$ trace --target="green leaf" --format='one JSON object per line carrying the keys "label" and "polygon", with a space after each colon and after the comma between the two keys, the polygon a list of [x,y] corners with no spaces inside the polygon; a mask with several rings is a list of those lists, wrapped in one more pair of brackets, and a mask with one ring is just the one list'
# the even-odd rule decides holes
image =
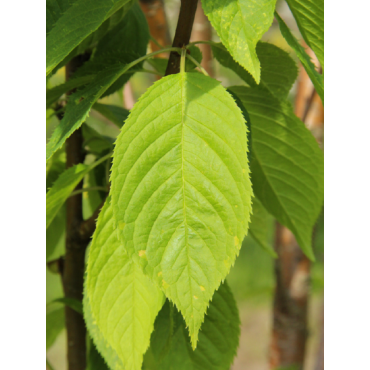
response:
{"label": "green leaf", "polygon": [[253,0],[202,0],[203,9],[220,38],[222,42],[235,60],[250,73],[259,85],[260,79],[260,63],[257,56],[255,48],[257,43],[272,24],[276,0],[261,0],[257,2]]}
{"label": "green leaf", "polygon": [[46,40],[46,71],[47,75],[84,40],[101,26],[103,22],[125,5],[126,12],[132,4],[132,0],[113,0],[109,1],[103,0],[75,0],[73,3],[64,13],[60,13],[60,16],[51,29]]}
{"label": "green leaf", "polygon": [[57,338],[60,333],[63,329],[65,324],[64,315],[64,308],[60,308],[47,313],[46,318],[46,349],[50,348]]}
{"label": "green leaf", "polygon": [[49,261],[55,258],[54,254],[59,252],[59,256],[63,254],[65,243],[65,228],[66,216],[65,207],[61,207],[48,227],[46,231],[46,261]]}
{"label": "green leaf", "polygon": [[101,163],[109,158],[112,154],[108,154],[98,160],[92,164],[88,166],[83,164],[79,164],[68,169],[61,174],[58,179],[53,185],[51,189],[47,192],[46,199],[46,228],[48,228],[54,218],[57,214],[59,210],[75,188],[78,184],[88,172]]}
{"label": "green leaf", "polygon": [[247,155],[247,131],[242,114],[235,102],[218,81],[197,73],[182,73],[160,79],[143,95],[131,112],[116,142],[111,178],[112,184],[111,191],[114,216],[126,249],[135,261],[142,264],[145,272],[162,287],[166,295],[181,311],[189,328],[193,347],[195,349],[199,329],[204,319],[204,314],[214,292],[228,273],[235,260],[243,239],[247,232],[251,209],[252,193]]}
{"label": "green leaf", "polygon": [[64,94],[77,88],[84,86],[92,81],[95,75],[91,74],[92,75],[85,75],[78,78],[74,78],[64,83],[47,90],[46,93],[46,108],[48,108],[55,102]]}
{"label": "green leaf", "polygon": [[88,329],[98,349],[105,359],[110,367],[116,369],[141,370],[143,356],[149,345],[151,333],[153,329],[155,318],[162,306],[164,301],[162,292],[156,287],[151,282],[142,272],[141,268],[129,259],[122,245],[118,240],[117,233],[113,225],[112,210],[109,197],[100,213],[90,249],[85,287],[84,310],[87,316],[91,315],[87,322]]}
{"label": "green leaf", "polygon": [[277,19],[279,24],[280,30],[283,36],[291,48],[294,50],[301,62],[306,71],[315,87],[315,88],[321,99],[324,104],[324,86],[323,75],[319,74],[316,70],[314,65],[302,46],[299,43],[295,37],[294,37],[289,29],[279,15],[275,11],[275,16]]}
{"label": "green leaf", "polygon": [[71,308],[77,312],[82,314],[82,303],[74,298],[63,297],[54,300],[48,304],[59,303],[61,303]]}
{"label": "green leaf", "polygon": [[[232,91],[228,89],[227,88],[227,92],[232,96],[235,101],[237,105],[240,109],[244,118],[246,126],[247,126],[247,137],[248,143],[251,143],[252,142],[251,137],[251,133],[250,118],[248,113],[245,107],[242,102],[236,94]],[[250,152],[250,151],[247,152],[248,160],[249,162]]]}
{"label": "green leaf", "polygon": [[124,64],[119,64],[106,70],[101,71],[91,83],[81,90],[71,95],[68,102],[63,118],[53,133],[47,145],[46,151],[47,155],[47,160],[49,160],[55,151],[59,149],[70,135],[81,126],[86,119],[91,108],[110,86],[124,73],[130,68],[130,65]]}
{"label": "green leaf", "polygon": [[324,70],[324,0],[286,0],[295,18],[300,31],[307,45],[313,50],[319,61],[323,70]]}
{"label": "green leaf", "polygon": [[96,347],[92,341],[90,341],[90,348],[88,357],[86,370],[110,370],[104,359],[100,354],[96,348]]}
{"label": "green leaf", "polygon": [[[146,54],[146,50],[149,39],[149,32],[147,23],[145,17],[138,4],[134,4],[121,21],[101,39],[90,61],[86,62],[68,81],[47,91],[47,101],[46,108],[50,107],[63,94],[76,88],[82,87],[91,82],[96,75],[103,69],[120,62],[128,63]],[[102,96],[103,97],[110,94],[123,86],[133,74],[133,73],[126,73],[120,77],[120,81],[116,81]]]}
{"label": "green leaf", "polygon": [[[154,331],[151,338],[151,345],[145,358],[144,365],[144,369],[157,370],[228,370],[236,354],[239,341],[240,329],[240,321],[237,307],[233,295],[225,282],[215,293],[213,298],[210,304],[201,330],[199,334],[199,342],[195,351],[192,350],[184,320],[179,312],[174,308],[173,319],[169,313],[170,305],[168,301],[162,309],[157,318]],[[165,356],[161,356],[163,352],[162,348],[164,343],[170,344]],[[173,330],[173,333],[169,340],[169,335]],[[167,331],[163,337],[165,329]]]}
{"label": "green leaf", "polygon": [[311,242],[313,226],[321,210],[323,199],[323,154],[312,134],[294,114],[289,103],[277,99],[266,92],[245,87],[234,87],[230,89],[237,94],[247,108],[251,119],[252,135],[252,156],[251,165],[252,181],[256,197],[260,200],[264,207],[281,223],[290,229],[296,237],[299,244],[303,251],[309,258],[314,259]]}
{"label": "green leaf", "polygon": [[120,128],[122,127],[129,114],[128,110],[118,106],[110,105],[107,104],[95,103],[92,108],[97,111],[105,117],[115,124]]}
{"label": "green leaf", "polygon": [[258,42],[256,49],[257,55],[261,65],[261,80],[259,85],[257,85],[253,78],[245,69],[235,62],[229,53],[221,43],[217,44],[212,44],[212,50],[215,58],[224,66],[231,69],[243,79],[249,86],[264,89],[270,92],[271,94],[280,99],[285,99],[288,95],[298,75],[298,70],[296,65],[288,53],[279,48],[275,45],[263,42]]}
{"label": "green leaf", "polygon": [[273,248],[269,243],[268,238],[269,231],[271,227],[272,218],[257,198],[254,198],[253,203],[253,213],[251,217],[251,222],[249,230],[250,234],[261,247],[272,257],[277,258],[277,254]]}
{"label": "green leaf", "polygon": [[[109,151],[112,151],[113,147],[114,139],[107,136],[104,136],[100,134],[94,129],[87,124],[84,124],[82,128],[84,140],[83,146],[88,148],[89,151],[96,154],[96,153],[100,155],[105,154]],[[94,186],[93,184],[88,186]]]}

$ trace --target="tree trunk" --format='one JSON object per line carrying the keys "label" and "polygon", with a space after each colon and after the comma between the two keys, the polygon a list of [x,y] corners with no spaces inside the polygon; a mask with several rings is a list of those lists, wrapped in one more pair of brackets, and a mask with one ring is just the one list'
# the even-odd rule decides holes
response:
{"label": "tree trunk", "polygon": [[[85,262],[85,251],[89,240],[82,240],[79,233],[80,227],[83,221],[82,212],[82,194],[78,194],[67,199],[66,204],[67,221],[66,226],[66,251],[64,264],[62,274],[62,280],[65,297],[72,298],[82,301],[83,289],[83,281]],[[68,370],[84,370],[86,366],[86,329],[83,317],[81,314],[66,306],[65,309],[65,318],[67,333],[67,346]],[[82,133],[81,129],[77,129],[66,141],[67,168],[82,162],[83,164],[85,156],[82,145],[83,141]],[[66,81],[90,56],[82,55],[76,57],[69,62],[66,67]],[[76,186],[76,190],[82,188],[82,182]]]}
{"label": "tree trunk", "polygon": [[[163,47],[170,45],[171,41],[169,33],[164,5],[163,0],[140,0],[140,5],[143,12],[147,20],[151,36]],[[152,52],[159,50],[161,48],[152,40],[150,40],[150,47]],[[155,55],[155,57],[167,58],[168,54],[166,53]]]}
{"label": "tree trunk", "polygon": [[[177,26],[172,46],[175,47],[181,48],[189,43],[197,7],[198,0],[181,0],[181,6]],[[172,74],[179,73],[180,67],[180,55],[176,52],[171,52],[170,55],[166,71],[166,76]]]}
{"label": "tree trunk", "polygon": [[[299,369],[303,369],[306,350],[307,335],[308,331],[307,326],[308,300],[310,272],[310,262],[300,249],[292,233],[285,227],[276,222],[275,241],[275,248],[279,256],[275,263],[276,288],[274,298],[273,323],[273,330],[270,348],[270,368],[295,366]],[[323,107],[320,99],[303,67],[301,65],[295,103],[295,114],[307,125],[321,146],[323,139]],[[311,58],[316,58],[311,51]]]}

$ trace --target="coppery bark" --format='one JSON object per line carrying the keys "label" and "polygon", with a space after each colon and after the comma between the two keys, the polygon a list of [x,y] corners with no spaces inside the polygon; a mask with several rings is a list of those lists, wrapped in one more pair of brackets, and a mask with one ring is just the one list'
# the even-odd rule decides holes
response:
{"label": "coppery bark", "polygon": [[[307,319],[309,292],[310,262],[300,249],[292,233],[285,227],[277,223],[275,233],[275,247],[279,257],[275,262],[275,268],[276,286],[274,298],[273,325],[273,330],[270,348],[270,369],[280,367],[296,365],[298,369],[302,369],[305,357],[307,336]],[[300,70],[295,103],[295,114],[300,117],[313,134],[321,146],[323,138],[323,107],[320,99],[303,67],[300,65]],[[312,52],[311,57],[315,57]]]}
{"label": "coppery bark", "polygon": [[[163,0],[140,0],[140,5],[147,20],[151,36],[163,47],[170,45],[171,41],[168,27],[164,5]],[[152,52],[156,51],[160,49],[158,45],[150,39],[150,47]],[[156,57],[167,58],[169,54],[165,53],[154,56]]]}
{"label": "coppery bark", "polygon": [[276,222],[275,249],[279,257],[275,262],[275,270],[276,284],[274,300],[274,311],[272,340],[270,350],[270,367],[273,368],[296,365],[302,369],[305,354],[307,334],[307,311],[309,280],[310,263],[300,249],[292,233],[286,228]]}
{"label": "coppery bark", "polygon": [[[207,41],[212,39],[212,28],[208,19],[203,10],[201,5],[201,1],[199,0],[198,3],[194,21],[193,30],[191,36],[191,41]],[[200,44],[196,46],[200,48],[203,56],[201,64],[208,74],[212,77],[214,76],[214,72],[212,62],[212,52],[210,44]]]}

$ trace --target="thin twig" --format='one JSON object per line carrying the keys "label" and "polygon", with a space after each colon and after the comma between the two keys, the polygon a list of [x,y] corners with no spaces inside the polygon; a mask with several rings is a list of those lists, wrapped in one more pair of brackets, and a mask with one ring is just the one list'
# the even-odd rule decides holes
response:
{"label": "thin twig", "polygon": [[102,191],[106,192],[109,190],[105,187],[101,186],[96,186],[92,187],[89,187],[80,189],[72,192],[70,196],[71,197],[77,194],[78,194],[91,191]]}
{"label": "thin twig", "polygon": [[201,71],[205,76],[209,76],[209,75],[204,68],[200,65],[196,59],[191,56],[192,55],[187,54],[186,57],[196,65]]}

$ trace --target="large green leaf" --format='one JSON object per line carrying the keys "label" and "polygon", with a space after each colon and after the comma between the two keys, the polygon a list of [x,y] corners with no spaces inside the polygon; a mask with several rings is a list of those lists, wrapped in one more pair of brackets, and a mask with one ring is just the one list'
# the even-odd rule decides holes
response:
{"label": "large green leaf", "polygon": [[315,87],[315,88],[321,99],[324,103],[324,86],[323,75],[318,73],[315,68],[315,67],[310,58],[307,54],[304,49],[293,35],[287,26],[278,14],[275,11],[275,16],[277,19],[279,24],[280,30],[283,36],[291,48],[294,50],[301,62],[306,71]]}
{"label": "large green leaf", "polygon": [[258,42],[256,49],[257,55],[261,65],[261,80],[259,85],[257,85],[253,78],[246,70],[233,60],[230,54],[221,43],[216,44],[212,44],[212,50],[215,58],[224,66],[231,69],[236,73],[247,83],[252,87],[256,87],[264,89],[268,91],[276,97],[280,99],[285,99],[298,75],[298,70],[296,65],[288,53],[279,48],[275,45],[263,42]]}
{"label": "large green leaf", "polygon": [[203,8],[212,25],[216,30],[222,42],[235,60],[250,73],[258,84],[260,81],[260,63],[257,56],[255,48],[257,43],[272,24],[276,0],[202,0]]}
{"label": "large green leaf", "polygon": [[199,329],[203,321],[205,311],[214,292],[228,273],[238,253],[243,239],[247,232],[251,209],[252,193],[247,155],[247,131],[242,114],[235,102],[218,81],[197,73],[181,73],[160,79],[143,95],[131,112],[116,142],[111,179],[111,187],[113,210],[121,238],[130,256],[143,265],[145,273],[160,285],[169,299],[174,302],[182,313],[189,328],[193,347],[195,348]]}
{"label": "large green leaf", "polygon": [[300,31],[307,44],[315,53],[321,65],[322,69],[324,69],[324,0],[286,0],[295,18]]}
{"label": "large green leaf", "polygon": [[252,181],[255,193],[266,209],[281,223],[286,226],[294,233],[301,248],[309,258],[314,259],[311,242],[313,226],[321,210],[323,199],[323,154],[312,134],[294,114],[291,107],[287,102],[281,101],[266,92],[245,87],[234,87],[230,89],[237,94],[247,108],[251,119],[252,135],[252,154],[251,165]]}
{"label": "large green leaf", "polygon": [[268,253],[273,257],[276,258],[277,254],[269,243],[268,238],[272,222],[272,218],[257,198],[254,198],[253,203],[253,213],[251,217],[250,230],[249,228],[250,234],[261,247]]}
{"label": "large green leaf", "polygon": [[87,274],[85,287],[84,310],[90,317],[87,321],[88,328],[97,348],[106,360],[109,366],[114,369],[141,370],[143,356],[149,345],[151,333],[153,329],[155,318],[162,306],[164,301],[163,293],[143,273],[140,267],[129,259],[122,244],[118,240],[117,233],[113,225],[112,209],[109,196],[98,218],[97,226],[89,252]]}
{"label": "large green leaf", "polygon": [[[150,347],[145,357],[143,370],[227,370],[229,369],[237,350],[240,332],[240,321],[237,307],[233,295],[225,282],[215,293],[213,298],[210,304],[201,330],[199,334],[199,342],[197,348],[193,351],[190,344],[188,334],[185,323],[180,313],[167,301],[156,319],[155,330],[152,335]],[[162,349],[168,347],[165,352]]]}
{"label": "large green leaf", "polygon": [[48,228],[54,218],[64,203],[78,184],[88,172],[104,161],[108,159],[112,154],[108,154],[108,155],[101,158],[92,164],[88,166],[83,164],[79,164],[68,169],[61,174],[58,179],[47,193],[46,198],[46,228]]}
{"label": "large green leaf", "polygon": [[[126,12],[132,4],[132,0],[113,0],[109,1],[103,0],[75,0],[64,12],[60,12],[55,18],[55,22],[47,22],[49,30],[46,41],[46,71],[47,75],[82,42],[90,35],[99,28],[99,26],[122,7],[125,6]],[[54,0],[59,3],[61,1]],[[101,32],[102,36],[105,32]]]}

